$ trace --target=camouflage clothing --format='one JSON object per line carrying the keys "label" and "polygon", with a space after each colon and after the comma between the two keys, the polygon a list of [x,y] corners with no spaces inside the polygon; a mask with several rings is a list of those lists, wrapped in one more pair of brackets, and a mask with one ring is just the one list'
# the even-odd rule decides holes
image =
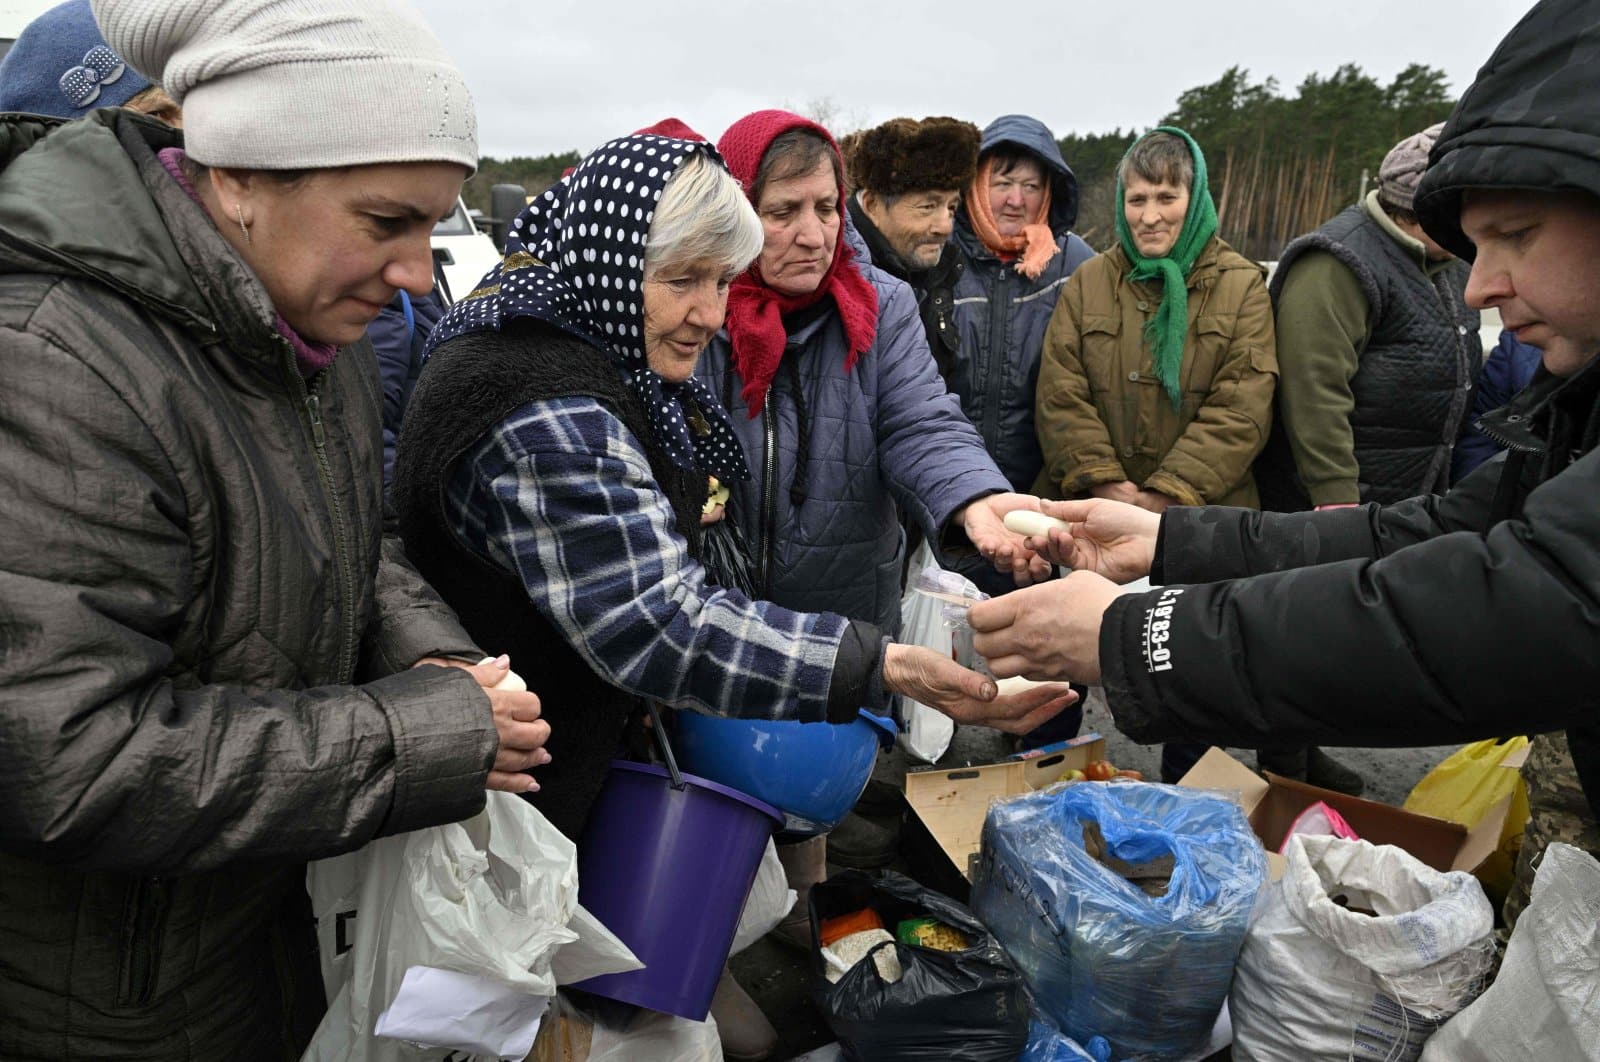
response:
{"label": "camouflage clothing", "polygon": [[1568,843],[1600,858],[1600,828],[1580,783],[1565,732],[1537,735],[1532,741],[1528,759],[1522,771],[1527,790],[1531,817],[1524,832],[1513,883],[1502,910],[1507,929],[1514,928],[1516,921],[1529,902],[1536,863],[1550,842]]}

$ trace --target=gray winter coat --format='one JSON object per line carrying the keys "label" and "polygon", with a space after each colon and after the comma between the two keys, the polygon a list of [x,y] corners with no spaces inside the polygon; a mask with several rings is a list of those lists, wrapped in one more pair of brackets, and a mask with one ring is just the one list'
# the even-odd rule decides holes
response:
{"label": "gray winter coat", "polygon": [[958,214],[952,241],[967,262],[955,288],[953,313],[960,341],[947,382],[1002,471],[1017,492],[1030,490],[1044,463],[1034,425],[1034,401],[1044,336],[1061,287],[1073,271],[1096,253],[1070,230],[1076,219],[1078,198],[1077,181],[1046,126],[1034,118],[1009,114],[995,120],[983,132],[980,154],[1007,143],[1022,147],[1037,157],[1051,181],[1050,226],[1057,236],[1058,251],[1038,278],[1028,279],[985,248],[974,233],[964,204]]}
{"label": "gray winter coat", "polygon": [[477,651],[380,525],[380,384],[369,345],[352,346],[311,382],[301,378],[263,287],[156,159],[155,149],[181,141],[163,126],[113,108],[63,126],[13,114],[0,122],[0,561],[0,1051],[3,1059],[247,1059],[292,1057],[305,1014],[293,1012],[293,947],[309,943],[304,862],[353,849],[375,837],[457,820],[478,811],[497,740],[486,700],[463,671],[407,668],[421,656]]}
{"label": "gray winter coat", "polygon": [[[727,333],[718,333],[696,371],[726,401],[752,472],[752,480],[736,486],[731,509],[756,557],[758,588],[764,598],[799,611],[830,611],[878,625],[886,634],[898,631],[902,540],[895,503],[912,515],[936,544],[952,515],[976,497],[1011,490],[937,373],[911,288],[884,271],[857,261],[877,291],[880,307],[877,338],[848,373],[844,370],[847,346],[841,322],[832,307],[794,331],[762,413],[752,420],[740,392],[743,383],[731,369]],[[797,454],[803,437],[808,455],[803,502],[794,493]],[[798,418],[793,387],[798,377],[806,415]]]}

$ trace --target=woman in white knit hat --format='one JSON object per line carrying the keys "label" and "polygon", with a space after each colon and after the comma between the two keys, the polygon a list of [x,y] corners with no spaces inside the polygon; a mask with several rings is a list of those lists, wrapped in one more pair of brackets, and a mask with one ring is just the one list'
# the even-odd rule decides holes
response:
{"label": "woman in white knit hat", "polygon": [[276,1059],[296,1057],[322,1008],[304,886],[304,861],[352,849],[375,837],[461,819],[481,808],[485,786],[528,791],[548,732],[533,694],[489,691],[507,673],[505,659],[475,668],[413,666],[429,658],[470,662],[483,655],[381,529],[379,395],[375,364],[361,340],[367,324],[400,288],[421,296],[432,285],[429,233],[477,162],[472,103],[460,75],[404,0],[93,0],[109,46],[185,107],[185,134],[115,107],[63,125],[12,114],[0,119],[0,634],[0,1058]]}

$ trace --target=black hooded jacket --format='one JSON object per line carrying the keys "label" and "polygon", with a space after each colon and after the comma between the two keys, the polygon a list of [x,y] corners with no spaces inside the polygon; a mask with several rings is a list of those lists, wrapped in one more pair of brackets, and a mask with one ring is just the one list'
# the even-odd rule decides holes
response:
{"label": "black hooded jacket", "polygon": [[[1105,689],[1119,728],[1139,742],[1181,738],[1250,747],[1276,740],[1405,747],[1565,729],[1591,806],[1600,807],[1600,519],[1600,360],[1566,380],[1542,374],[1517,400],[1482,424],[1512,450],[1482,466],[1446,495],[1323,513],[1273,514],[1230,509],[1170,509],[1163,519],[1153,578],[1164,588],[1119,598],[1105,614],[1099,645]],[[1600,113],[1589,102],[1600,88],[1600,6],[1575,0],[1545,0],[1510,33],[1464,97],[1439,140],[1416,200],[1428,234],[1465,258],[1473,254],[1458,225],[1461,191],[1473,187],[1576,189],[1600,197]]]}

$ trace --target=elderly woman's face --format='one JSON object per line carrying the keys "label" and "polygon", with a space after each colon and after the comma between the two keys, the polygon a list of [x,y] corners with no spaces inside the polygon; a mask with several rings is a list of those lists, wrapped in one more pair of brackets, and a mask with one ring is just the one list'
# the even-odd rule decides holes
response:
{"label": "elderly woman's face", "polygon": [[1041,164],[1029,159],[1017,160],[1005,173],[991,172],[988,183],[989,205],[999,233],[1002,237],[1015,237],[1021,235],[1025,228],[1039,219],[1047,182]]}
{"label": "elderly woman's face", "polygon": [[667,263],[648,270],[643,281],[644,347],[648,366],[667,382],[680,384],[692,375],[699,356],[723,323],[732,276],[726,271],[723,263],[705,260],[686,263]]}
{"label": "elderly woman's face", "polygon": [[815,291],[831,267],[840,231],[839,194],[831,161],[825,158],[809,174],[768,182],[756,206],[764,231],[764,245],[756,265],[766,285],[784,295],[803,296]]}
{"label": "elderly woman's face", "polygon": [[1189,189],[1167,182],[1153,183],[1134,173],[1129,173],[1125,180],[1123,203],[1125,217],[1136,247],[1141,255],[1147,258],[1159,258],[1168,254],[1181,234],[1190,199]]}
{"label": "elderly woman's face", "polygon": [[[451,210],[466,174],[464,168],[451,162],[370,165],[314,172],[301,181],[286,184],[257,173],[227,173],[215,183],[222,215],[214,221],[260,278],[277,311],[304,339],[343,346],[357,341],[400,288],[417,297],[428,295],[434,283],[430,239],[434,224]],[[251,236],[246,242],[237,220],[241,215]]]}

